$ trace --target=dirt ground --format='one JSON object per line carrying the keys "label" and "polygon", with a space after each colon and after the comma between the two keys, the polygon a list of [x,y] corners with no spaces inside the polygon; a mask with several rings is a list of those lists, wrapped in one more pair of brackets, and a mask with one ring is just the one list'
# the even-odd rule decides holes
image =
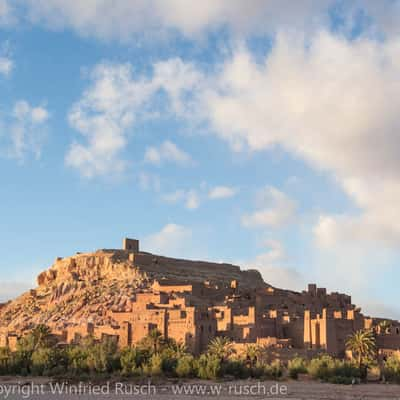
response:
{"label": "dirt ground", "polygon": [[142,382],[141,386],[137,382],[87,383],[82,384],[76,383],[71,383],[66,386],[55,386],[44,379],[31,380],[26,378],[0,378],[0,400],[35,399],[50,400],[55,399],[92,400],[97,398],[114,400],[137,399],[181,400],[198,398],[227,400],[232,399],[242,400],[247,399],[268,399],[337,400],[400,399],[400,385],[380,384],[364,384],[351,386],[327,384],[312,381],[306,382],[289,381],[273,382],[262,382],[254,381],[212,382],[194,381],[182,383],[166,382],[155,384]]}

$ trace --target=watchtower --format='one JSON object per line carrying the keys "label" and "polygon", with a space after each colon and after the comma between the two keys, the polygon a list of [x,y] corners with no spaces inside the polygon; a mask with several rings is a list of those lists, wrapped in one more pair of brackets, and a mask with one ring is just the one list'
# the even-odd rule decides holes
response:
{"label": "watchtower", "polygon": [[123,250],[126,250],[134,253],[138,253],[139,251],[139,240],[127,238],[124,238],[123,241]]}

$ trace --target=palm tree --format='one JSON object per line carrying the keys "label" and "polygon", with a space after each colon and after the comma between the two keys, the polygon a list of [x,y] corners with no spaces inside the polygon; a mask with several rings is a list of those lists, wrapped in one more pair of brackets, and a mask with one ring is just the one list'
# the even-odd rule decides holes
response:
{"label": "palm tree", "polygon": [[382,320],[378,325],[379,329],[379,332],[384,334],[388,333],[392,325],[390,321],[386,320]]}
{"label": "palm tree", "polygon": [[261,351],[260,347],[258,345],[250,344],[246,346],[245,353],[245,357],[249,362],[251,367],[254,367],[260,355]]}
{"label": "palm tree", "polygon": [[164,339],[162,333],[157,329],[152,329],[148,334],[146,338],[145,337],[145,341],[149,346],[152,350],[154,354],[158,353],[160,349],[160,348],[164,342]]}
{"label": "palm tree", "polygon": [[376,351],[375,338],[373,332],[370,330],[359,330],[351,335],[346,342],[346,349],[352,352],[352,354],[357,360],[357,364],[361,372],[363,372],[363,367],[367,365],[368,361],[376,357]]}
{"label": "palm tree", "polygon": [[215,356],[220,359],[221,363],[222,362],[228,359],[235,351],[233,347],[232,341],[229,338],[225,337],[216,337],[209,343],[208,348],[208,353],[211,355]]}
{"label": "palm tree", "polygon": [[178,359],[187,353],[187,348],[185,344],[181,342],[175,342],[170,346],[173,352]]}

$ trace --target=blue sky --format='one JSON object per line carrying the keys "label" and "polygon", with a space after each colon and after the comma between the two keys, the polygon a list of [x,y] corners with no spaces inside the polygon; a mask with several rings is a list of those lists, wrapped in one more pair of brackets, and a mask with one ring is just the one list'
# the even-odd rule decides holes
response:
{"label": "blue sky", "polygon": [[123,236],[140,238],[143,249],[168,255],[230,262],[261,270],[267,283],[299,290],[312,281],[333,290],[350,292],[366,312],[400,318],[394,281],[400,277],[398,266],[400,179],[397,150],[400,146],[398,112],[400,101],[398,77],[400,72],[399,1],[240,1],[219,0],[190,5],[177,0],[68,2],[63,0],[19,1],[0,0],[0,211],[1,275],[0,298],[5,300],[32,286],[37,273],[50,266],[55,257],[107,247],[119,247]]}

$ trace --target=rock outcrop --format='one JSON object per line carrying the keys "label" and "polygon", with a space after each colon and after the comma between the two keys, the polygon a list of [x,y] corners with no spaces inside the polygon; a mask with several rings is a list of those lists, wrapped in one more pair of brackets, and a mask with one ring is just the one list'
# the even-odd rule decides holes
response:
{"label": "rock outcrop", "polygon": [[0,307],[0,327],[6,327],[10,331],[24,332],[39,324],[46,324],[55,329],[62,329],[69,325],[78,325],[89,320],[96,324],[103,325],[111,323],[108,311],[129,311],[137,293],[149,289],[155,281],[165,280],[186,283],[199,283],[206,282],[224,287],[230,286],[232,281],[236,281],[244,288],[258,288],[266,286],[257,270],[241,271],[239,266],[169,258],[142,252],[137,254],[126,250],[100,250],[93,253],[79,254],[66,258],[58,258],[50,268],[39,275],[37,279],[38,287],[21,295],[16,299]]}

